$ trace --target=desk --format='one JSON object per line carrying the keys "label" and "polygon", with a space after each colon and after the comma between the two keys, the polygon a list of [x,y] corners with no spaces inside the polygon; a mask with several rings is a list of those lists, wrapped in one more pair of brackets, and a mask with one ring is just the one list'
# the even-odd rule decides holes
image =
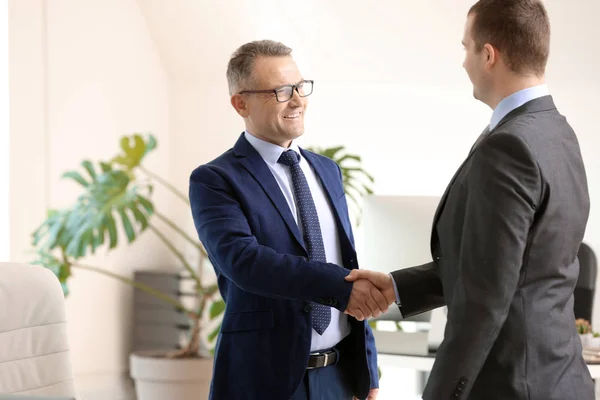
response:
{"label": "desk", "polygon": [[[378,361],[381,366],[390,366],[413,369],[427,372],[431,371],[435,358],[435,353],[426,356],[401,354],[386,354],[378,353]],[[600,379],[600,364],[588,364],[588,368],[593,379]]]}
{"label": "desk", "polygon": [[[412,369],[424,372],[428,372],[432,369],[435,359],[435,353],[432,353],[426,356],[422,355],[394,354],[382,353],[378,353],[378,362],[381,367],[391,366],[396,367]],[[595,380],[596,393],[597,399],[600,392],[600,364],[587,364],[589,370],[592,378]]]}

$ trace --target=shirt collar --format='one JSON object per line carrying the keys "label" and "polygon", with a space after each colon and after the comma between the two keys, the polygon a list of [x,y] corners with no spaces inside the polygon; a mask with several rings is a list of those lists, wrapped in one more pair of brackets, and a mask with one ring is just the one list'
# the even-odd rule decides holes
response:
{"label": "shirt collar", "polygon": [[[256,137],[246,130],[245,129],[244,135],[246,139],[254,148],[268,164],[273,165],[277,164],[279,158],[283,152],[290,149],[295,151],[301,156],[300,150],[296,142],[297,141],[292,141],[289,148],[285,148],[281,146],[267,142],[263,140]],[[300,162],[302,161],[302,157],[300,157]]]}
{"label": "shirt collar", "polygon": [[535,86],[521,90],[503,99],[498,105],[493,112],[490,123],[490,130],[492,130],[499,124],[501,120],[513,110],[534,99],[548,95],[549,91],[546,84]]}

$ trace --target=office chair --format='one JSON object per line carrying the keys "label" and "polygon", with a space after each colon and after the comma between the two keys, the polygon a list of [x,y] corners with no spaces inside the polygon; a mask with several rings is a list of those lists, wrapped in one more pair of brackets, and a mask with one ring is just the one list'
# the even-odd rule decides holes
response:
{"label": "office chair", "polygon": [[37,396],[56,396],[51,399],[65,399],[78,398],[75,387],[71,365],[69,344],[67,334],[65,299],[58,279],[50,270],[40,266],[5,262],[0,262],[0,399],[33,399]]}
{"label": "office chair", "polygon": [[591,322],[592,318],[596,279],[598,266],[596,257],[592,249],[585,243],[581,243],[578,255],[580,269],[578,278],[574,292],[574,312],[577,319],[581,318]]}

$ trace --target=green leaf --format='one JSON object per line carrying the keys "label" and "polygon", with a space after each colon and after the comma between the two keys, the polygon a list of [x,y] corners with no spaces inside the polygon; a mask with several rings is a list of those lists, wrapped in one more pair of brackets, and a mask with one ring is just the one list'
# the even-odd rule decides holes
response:
{"label": "green leaf", "polygon": [[334,160],[335,160],[335,156],[341,151],[344,149],[344,146],[336,146],[338,147],[329,148],[324,150],[322,154],[323,155]]}
{"label": "green leaf", "polygon": [[153,150],[157,147],[157,142],[156,138],[152,135],[151,134],[148,136],[148,140],[146,144],[145,153],[144,155]]}
{"label": "green leaf", "polygon": [[219,326],[218,326],[209,334],[207,338],[209,342],[213,342],[218,335],[220,331],[221,325],[220,323]]}
{"label": "green leaf", "polygon": [[78,253],[78,257],[82,257],[84,256],[86,251],[86,247],[94,245],[93,244],[94,237],[93,232],[93,230],[87,230],[82,234],[81,239],[82,237]]}
{"label": "green leaf", "polygon": [[350,160],[354,160],[358,162],[361,162],[361,157],[356,155],[351,155],[347,154],[336,160],[335,161],[340,165],[344,163],[344,161]]}
{"label": "green leaf", "polygon": [[220,300],[213,303],[210,308],[210,318],[211,320],[216,318],[221,315],[224,311],[226,306],[225,302],[222,300]]}
{"label": "green leaf", "polygon": [[74,171],[69,171],[65,173],[64,173],[62,177],[65,178],[69,178],[74,180],[86,188],[89,184],[78,172]]}
{"label": "green leaf", "polygon": [[104,173],[108,172],[112,170],[112,167],[110,163],[102,162],[99,163],[99,164],[103,173]]}
{"label": "green leaf", "polygon": [[105,220],[106,226],[109,233],[109,237],[110,241],[109,246],[110,249],[115,248],[118,243],[118,239],[117,235],[116,226],[112,213],[110,213],[106,215]]}
{"label": "green leaf", "polygon": [[[99,246],[105,243],[105,237],[107,230],[109,235],[108,246],[110,250],[119,244],[119,233],[114,219],[117,214],[123,225],[124,231],[129,243],[136,239],[139,234],[149,226],[148,218],[153,212],[153,203],[143,195],[149,192],[148,184],[137,186],[126,171],[108,168],[104,168],[105,172],[99,173],[86,163],[84,168],[95,177],[85,188],[73,206],[68,209],[52,213],[34,233],[33,238],[34,246],[45,246],[49,251],[59,246],[65,249],[67,255],[77,259],[86,256],[88,252],[94,253]],[[130,209],[137,223],[133,225]]]}
{"label": "green leaf", "polygon": [[130,243],[134,240],[136,236],[135,231],[127,214],[123,208],[120,208],[117,210],[121,218],[123,226],[127,236],[128,240],[129,244]]}
{"label": "green leaf", "polygon": [[95,181],[96,179],[96,173],[92,164],[89,160],[84,160],[81,164],[83,167],[88,173],[92,179],[92,181]]}
{"label": "green leaf", "polygon": [[138,194],[137,199],[142,206],[143,206],[146,211],[148,215],[152,215],[154,210],[153,204],[148,200],[142,196]]}
{"label": "green leaf", "polygon": [[125,136],[121,138],[120,145],[122,153],[113,158],[112,162],[120,165],[124,167],[128,170],[132,170],[140,165],[143,158],[151,151],[156,148],[157,145],[155,137],[150,134],[146,142],[141,135],[136,133],[130,136]]}
{"label": "green leaf", "polygon": [[94,235],[94,237],[92,243],[92,254],[94,254],[96,249],[104,243],[104,238],[106,230],[106,226],[102,225],[99,229],[98,234]]}
{"label": "green leaf", "polygon": [[131,207],[131,210],[136,220],[140,225],[142,230],[146,229],[148,226],[148,220],[146,217],[138,208],[139,201],[137,202],[136,202],[134,206]]}

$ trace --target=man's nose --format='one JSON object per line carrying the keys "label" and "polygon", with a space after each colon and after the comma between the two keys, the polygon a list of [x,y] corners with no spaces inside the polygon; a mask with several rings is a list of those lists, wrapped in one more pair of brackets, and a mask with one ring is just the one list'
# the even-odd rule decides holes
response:
{"label": "man's nose", "polygon": [[291,99],[289,101],[291,106],[300,106],[302,103],[302,99],[299,94],[297,88],[294,88],[293,90]]}

